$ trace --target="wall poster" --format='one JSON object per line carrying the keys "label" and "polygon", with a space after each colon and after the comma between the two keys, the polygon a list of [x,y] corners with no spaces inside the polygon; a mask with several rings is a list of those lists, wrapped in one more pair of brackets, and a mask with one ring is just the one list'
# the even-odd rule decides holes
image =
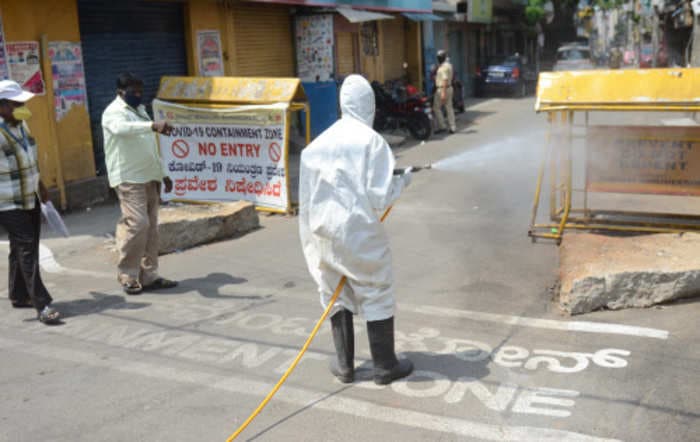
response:
{"label": "wall poster", "polygon": [[48,54],[51,61],[53,82],[54,98],[54,103],[57,121],[60,121],[63,117],[74,105],[87,107],[87,101],[86,86],[82,55],[81,43],[59,41],[61,42],[49,42]]}
{"label": "wall poster", "polygon": [[21,42],[9,42],[6,44],[9,69],[12,79],[19,83],[22,88],[35,94],[42,95],[45,93],[45,86],[41,70],[40,55],[40,46],[39,42],[31,41],[25,41]]}
{"label": "wall poster", "polygon": [[211,30],[205,31],[198,31],[197,35],[198,51],[200,71],[200,75],[206,77],[211,77],[224,76],[224,65],[223,61],[221,40],[219,31]]}
{"label": "wall poster", "polygon": [[333,81],[334,63],[333,50],[334,46],[333,19],[333,14],[322,14],[324,15],[296,16],[295,28],[298,75],[302,82],[322,82]]}

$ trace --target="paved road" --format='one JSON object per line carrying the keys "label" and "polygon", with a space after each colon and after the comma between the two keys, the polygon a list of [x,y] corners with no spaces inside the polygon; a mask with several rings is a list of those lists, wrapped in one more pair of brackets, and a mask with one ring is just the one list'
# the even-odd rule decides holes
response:
{"label": "paved road", "polygon": [[[681,303],[648,310],[602,312],[574,318],[563,317],[552,303],[549,289],[556,281],[557,249],[551,244],[531,244],[525,233],[545,120],[532,112],[533,100],[495,99],[473,106],[463,118],[460,134],[396,150],[402,166],[444,159],[442,169],[419,173],[386,222],[393,246],[398,291],[397,346],[417,364],[414,377],[379,389],[370,380],[369,355],[363,323],[356,323],[360,380],[349,387],[334,381],[326,367],[333,350],[327,326],[278,396],[244,434],[242,440],[271,441],[462,441],[466,440],[571,441],[700,441],[698,303]],[[296,218],[262,216],[262,228],[244,237],[163,257],[162,272],[183,282],[176,291],[126,298],[115,285],[114,259],[105,241],[117,217],[114,207],[105,207],[67,217],[75,238],[45,240],[44,274],[59,307],[69,315],[64,326],[47,328],[34,321],[31,312],[14,310],[3,302],[0,341],[0,441],[223,441],[238,426],[276,381],[305,338],[321,311],[298,244]]]}

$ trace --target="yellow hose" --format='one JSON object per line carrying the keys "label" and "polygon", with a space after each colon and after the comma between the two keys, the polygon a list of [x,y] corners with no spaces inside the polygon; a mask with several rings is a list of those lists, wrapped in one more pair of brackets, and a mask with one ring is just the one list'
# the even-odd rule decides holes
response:
{"label": "yellow hose", "polygon": [[[286,381],[298,364],[318,332],[322,324],[326,319],[338,298],[347,281],[346,276],[342,276],[332,297],[323,313],[318,321],[298,354],[277,383],[259,405],[243,423],[226,441],[231,442],[237,438],[262,411],[272,398]],[[383,222],[390,213],[392,206],[389,206],[379,221]]]}

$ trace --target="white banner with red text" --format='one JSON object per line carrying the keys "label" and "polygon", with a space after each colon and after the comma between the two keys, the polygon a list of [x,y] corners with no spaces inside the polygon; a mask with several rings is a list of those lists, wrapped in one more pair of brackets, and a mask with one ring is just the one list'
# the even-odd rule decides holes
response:
{"label": "white banner with red text", "polygon": [[185,106],[154,99],[153,108],[155,119],[167,121],[175,127],[170,135],[159,135],[160,148],[166,174],[173,180],[173,192],[163,195],[163,200],[174,199],[201,201],[234,201],[243,200],[255,203],[258,207],[284,211],[290,209],[287,166],[287,116],[288,105],[284,103],[269,105],[243,106],[216,109]]}

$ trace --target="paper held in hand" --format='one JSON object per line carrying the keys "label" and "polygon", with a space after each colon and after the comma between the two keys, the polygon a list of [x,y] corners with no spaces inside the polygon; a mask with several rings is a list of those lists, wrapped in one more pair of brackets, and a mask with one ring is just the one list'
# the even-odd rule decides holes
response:
{"label": "paper held in hand", "polygon": [[50,200],[49,202],[41,204],[41,210],[43,215],[46,220],[50,230],[57,234],[67,237],[70,235],[65,224],[62,218]]}

